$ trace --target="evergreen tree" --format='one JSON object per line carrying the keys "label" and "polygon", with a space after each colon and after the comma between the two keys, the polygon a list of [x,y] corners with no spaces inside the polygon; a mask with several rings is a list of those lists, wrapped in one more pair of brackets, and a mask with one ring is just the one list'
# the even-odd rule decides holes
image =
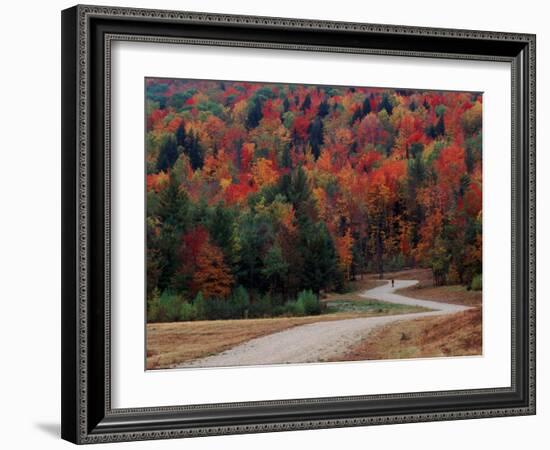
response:
{"label": "evergreen tree", "polygon": [[276,290],[286,278],[289,267],[288,263],[284,260],[281,248],[278,244],[274,244],[268,251],[264,260],[264,268],[262,269],[262,273],[269,282],[271,291]]}
{"label": "evergreen tree", "polygon": [[180,146],[185,147],[185,142],[186,134],[184,124],[185,123],[181,122],[176,131],[176,138],[177,146]]}
{"label": "evergreen tree", "polygon": [[319,159],[322,144],[324,139],[323,136],[323,122],[319,117],[315,117],[315,118],[309,127],[309,140],[315,160]]}
{"label": "evergreen tree", "polygon": [[284,193],[292,204],[295,210],[298,220],[303,222],[306,218],[313,218],[316,210],[311,188],[306,174],[301,165],[294,169],[290,178],[290,182],[286,186],[286,191]]}
{"label": "evergreen tree", "polygon": [[303,111],[305,111],[311,107],[311,98],[310,94],[307,94],[302,104],[301,109]]}
{"label": "evergreen tree", "polygon": [[176,161],[178,157],[177,143],[175,137],[172,135],[167,138],[165,142],[161,145],[157,161],[157,171],[166,171],[172,167]]}
{"label": "evergreen tree", "polygon": [[161,291],[171,286],[175,280],[175,276],[180,263],[178,256],[178,251],[182,234],[189,228],[191,217],[189,200],[187,194],[181,190],[175,174],[171,173],[167,187],[159,193],[158,220],[159,225],[158,238],[154,242],[160,254],[160,261],[162,261],[162,265],[158,279],[158,286]]}
{"label": "evergreen tree", "polygon": [[391,115],[393,111],[393,106],[390,101],[389,98],[388,94],[385,93],[382,95],[382,99],[378,107],[378,111],[382,111],[384,109],[389,114],[387,115]]}
{"label": "evergreen tree", "polygon": [[290,103],[287,96],[286,95],[283,101],[283,112],[287,112],[288,111],[290,107]]}
{"label": "evergreen tree", "polygon": [[356,108],[352,116],[350,121],[350,125],[352,125],[357,121],[361,119],[362,119],[363,115],[362,110],[361,108]]}
{"label": "evergreen tree", "polygon": [[363,102],[362,109],[363,116],[365,116],[371,112],[371,107],[370,98],[367,96]]}
{"label": "evergreen tree", "polygon": [[439,118],[435,126],[435,127],[434,131],[436,136],[443,136],[445,133],[444,114],[443,112],[439,117]]}
{"label": "evergreen tree", "polygon": [[199,169],[203,167],[204,161],[203,152],[199,142],[197,134],[191,133],[185,138],[184,153],[188,156],[193,170]]}
{"label": "evergreen tree", "polygon": [[246,121],[246,125],[248,129],[256,128],[259,124],[263,116],[262,113],[262,103],[259,97],[255,97],[252,103],[249,107]]}
{"label": "evergreen tree", "polygon": [[301,248],[304,259],[304,270],[302,274],[302,284],[305,288],[309,288],[319,296],[320,291],[332,285],[337,273],[337,258],[334,244],[324,222],[314,223],[309,221],[301,225]]}
{"label": "evergreen tree", "polygon": [[284,168],[292,168],[292,166],[291,149],[290,144],[286,144],[283,149],[283,152],[281,160],[281,166]]}
{"label": "evergreen tree", "polygon": [[330,108],[328,103],[326,99],[319,104],[318,115],[320,118],[324,118],[325,117],[329,114]]}

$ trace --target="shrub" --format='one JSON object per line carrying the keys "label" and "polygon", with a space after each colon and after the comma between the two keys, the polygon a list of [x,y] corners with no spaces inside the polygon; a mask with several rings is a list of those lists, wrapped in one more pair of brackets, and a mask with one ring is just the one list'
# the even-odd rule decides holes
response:
{"label": "shrub", "polygon": [[299,293],[298,298],[296,302],[296,306],[299,312],[303,311],[303,315],[317,315],[321,313],[321,306],[319,301],[316,295],[310,290],[304,290]]}
{"label": "shrub", "polygon": [[272,312],[272,316],[275,317],[283,316],[287,315],[291,315],[288,310],[287,305],[275,305],[277,306],[273,306]]}
{"label": "shrub", "polygon": [[287,314],[291,316],[304,316],[305,312],[303,303],[299,303],[296,301],[291,301],[286,304],[285,307]]}
{"label": "shrub", "polygon": [[217,298],[208,298],[204,303],[205,316],[207,320],[214,320],[229,319],[234,318],[234,311],[230,302],[229,301]]}
{"label": "shrub", "polygon": [[160,319],[160,294],[159,289],[155,288],[152,293],[150,298],[147,299],[147,322],[158,322]]}
{"label": "shrub", "polygon": [[191,321],[196,320],[197,316],[197,311],[195,305],[185,302],[183,304],[182,302],[179,312],[179,320],[184,321]]}
{"label": "shrub", "polygon": [[471,289],[475,291],[481,291],[482,289],[482,275],[480,274],[476,274],[473,278],[471,284]]}
{"label": "shrub", "polygon": [[177,321],[179,318],[181,305],[183,302],[181,298],[172,292],[167,290],[168,291],[163,291],[159,301],[160,305],[159,312],[159,316],[160,320],[166,322],[170,322]]}
{"label": "shrub", "polygon": [[202,292],[198,292],[193,302],[196,312],[196,318],[200,320],[205,320],[207,319],[206,312],[206,305]]}
{"label": "shrub", "polygon": [[250,302],[248,293],[246,289],[242,286],[238,286],[233,292],[229,300],[230,305],[233,318],[242,318],[246,315],[249,308]]}
{"label": "shrub", "polygon": [[249,316],[256,318],[268,317],[272,315],[272,302],[270,294],[266,294],[261,296],[258,300],[251,304],[249,308]]}

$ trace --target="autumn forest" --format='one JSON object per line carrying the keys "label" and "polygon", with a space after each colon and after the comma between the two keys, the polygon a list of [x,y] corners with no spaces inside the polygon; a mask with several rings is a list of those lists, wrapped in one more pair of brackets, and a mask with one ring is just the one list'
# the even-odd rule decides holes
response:
{"label": "autumn forest", "polygon": [[430,269],[434,286],[461,285],[470,290],[481,290],[482,200],[482,97],[481,93],[249,82],[146,78],[146,167],[147,321],[158,322],[286,316],[305,316],[320,313],[322,296],[329,292],[346,292],[350,283],[368,274],[378,274],[410,268]]}

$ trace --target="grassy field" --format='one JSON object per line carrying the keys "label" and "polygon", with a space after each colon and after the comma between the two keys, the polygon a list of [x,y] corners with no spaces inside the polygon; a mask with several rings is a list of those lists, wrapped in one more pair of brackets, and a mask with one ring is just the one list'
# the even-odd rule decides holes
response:
{"label": "grassy field", "polygon": [[366,339],[346,353],[343,357],[339,357],[338,361],[374,360],[430,357],[480,355],[482,351],[482,318],[481,307],[470,310],[444,317],[432,317],[394,323],[377,329]]}
{"label": "grassy field", "polygon": [[479,306],[482,302],[482,292],[469,290],[465,287],[460,285],[452,285],[448,286],[428,287],[414,286],[398,290],[397,293],[410,297],[426,300],[437,301],[448,303],[458,304],[470,306]]}
{"label": "grassy field", "polygon": [[296,317],[285,317],[258,319],[161,323],[147,324],[147,369],[155,369],[168,368],[180,363],[218,353],[254,338],[270,334],[296,326],[316,322],[375,316],[401,314],[424,311],[422,308],[399,305],[367,299],[353,295],[345,295],[340,298],[328,297],[324,300],[326,304],[326,313],[318,316]]}

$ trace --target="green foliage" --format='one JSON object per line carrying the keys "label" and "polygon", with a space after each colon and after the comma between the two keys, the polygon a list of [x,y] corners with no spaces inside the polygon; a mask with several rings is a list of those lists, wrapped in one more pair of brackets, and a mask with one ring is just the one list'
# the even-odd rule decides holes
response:
{"label": "green foliage", "polygon": [[224,114],[224,110],[222,106],[218,103],[212,101],[208,101],[206,102],[200,103],[197,107],[198,110],[202,112],[207,112],[212,114],[218,117],[223,118]]}
{"label": "green foliage", "polygon": [[280,245],[274,244],[267,253],[264,262],[264,266],[262,269],[262,273],[275,289],[285,277],[289,268],[288,264],[284,259]]}
{"label": "green foliage", "polygon": [[262,117],[262,103],[259,97],[256,97],[252,102],[249,107],[247,116],[246,125],[248,129],[252,129],[257,127]]}
{"label": "green foliage", "polygon": [[168,105],[178,110],[182,109],[184,106],[186,101],[189,99],[197,92],[196,89],[190,89],[184,92],[178,92],[172,95],[168,101]]}
{"label": "green foliage", "polygon": [[157,171],[166,171],[171,168],[174,164],[178,157],[177,144],[175,137],[170,136],[161,146],[157,162]]}
{"label": "green foliage", "polygon": [[336,271],[337,258],[333,241],[323,222],[314,224],[305,222],[301,229],[301,251],[304,261],[303,286],[310,288],[316,293],[330,286]]}
{"label": "green foliage", "polygon": [[482,275],[480,274],[476,274],[473,278],[471,284],[471,289],[475,291],[481,291],[482,289]]}
{"label": "green foliage", "polygon": [[159,302],[160,305],[159,310],[159,320],[165,322],[173,322],[179,320],[180,316],[180,310],[183,303],[182,298],[170,291],[166,290],[161,294]]}
{"label": "green foliage", "polygon": [[387,93],[383,93],[382,99],[379,105],[378,110],[379,111],[386,110],[387,114],[391,115],[393,111],[393,106],[391,102]]}
{"label": "green foliage", "polygon": [[195,308],[196,312],[196,318],[200,320],[203,320],[207,319],[206,302],[202,294],[203,293],[199,291],[193,301],[193,304]]}
{"label": "green foliage", "polygon": [[363,102],[362,106],[362,110],[363,116],[365,116],[371,112],[371,108],[370,97],[368,96],[366,96]]}
{"label": "green foliage", "polygon": [[158,289],[159,288],[155,288],[152,293],[150,297],[148,297],[147,302],[147,321],[151,323],[160,321],[160,293]]}
{"label": "green foliage", "polygon": [[168,82],[156,82],[158,83],[148,84],[146,91],[146,96],[149,101],[157,103],[160,109],[165,109],[167,100],[165,94],[169,86]]}
{"label": "green foliage", "polygon": [[441,118],[444,114],[446,110],[446,109],[445,105],[441,104],[435,107],[435,113],[438,118]]}
{"label": "green foliage", "polygon": [[439,117],[439,118],[435,126],[435,127],[434,131],[436,136],[443,136],[445,133],[445,129],[444,114],[442,113]]}
{"label": "green foliage", "polygon": [[249,317],[253,318],[257,318],[270,317],[272,314],[272,300],[270,294],[266,293],[254,302],[250,304],[249,311]]}
{"label": "green foliage", "polygon": [[303,312],[303,315],[317,315],[321,313],[321,305],[319,300],[315,294],[310,290],[305,290],[300,292],[297,299],[296,304],[297,311]]}
{"label": "green foliage", "polygon": [[179,320],[184,321],[192,321],[197,319],[197,311],[195,305],[186,302],[181,304],[179,312]]}
{"label": "green foliage", "polygon": [[242,318],[247,317],[250,304],[250,300],[248,292],[243,286],[238,286],[233,292],[229,300],[230,305],[232,310],[237,317]]}
{"label": "green foliage", "polygon": [[183,146],[183,152],[188,156],[193,170],[196,170],[202,168],[204,163],[204,157],[203,150],[200,144],[198,136],[195,134],[191,133],[184,137],[182,148]]}
{"label": "green foliage", "polygon": [[322,146],[324,142],[323,131],[323,125],[322,120],[318,117],[316,117],[311,124],[309,128],[309,140],[315,160],[319,158],[321,150],[321,146]]}

